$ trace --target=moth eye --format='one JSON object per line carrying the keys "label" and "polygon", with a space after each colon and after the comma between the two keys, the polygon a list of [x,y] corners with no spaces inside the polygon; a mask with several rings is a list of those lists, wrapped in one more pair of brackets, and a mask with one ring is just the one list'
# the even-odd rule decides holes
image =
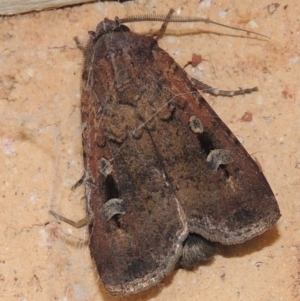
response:
{"label": "moth eye", "polygon": [[191,116],[189,120],[189,125],[192,131],[197,134],[200,134],[204,132],[204,128],[202,123],[200,119],[196,116]]}
{"label": "moth eye", "polygon": [[221,164],[228,164],[234,161],[231,155],[230,151],[222,149],[214,149],[216,150],[211,150],[207,157],[208,167],[210,170],[215,171],[216,171]]}
{"label": "moth eye", "polygon": [[120,214],[124,214],[126,213],[125,202],[121,199],[116,198],[112,198],[103,205],[102,209],[102,213],[107,221],[114,217],[115,216]]}

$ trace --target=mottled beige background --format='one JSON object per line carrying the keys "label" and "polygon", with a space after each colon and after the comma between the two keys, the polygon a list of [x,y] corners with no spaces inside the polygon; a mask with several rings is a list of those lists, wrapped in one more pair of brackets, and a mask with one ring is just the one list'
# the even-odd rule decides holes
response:
{"label": "mottled beige background", "polygon": [[[209,1],[141,1],[120,3],[100,3],[2,18],[0,28],[0,173],[1,181],[0,246],[0,300],[128,300],[267,301],[289,301],[300,300],[300,188],[300,98],[299,87],[300,25],[299,21],[300,5],[298,0],[280,1],[279,7],[266,0],[240,1],[227,0]],[[258,86],[260,91],[251,95],[229,98],[204,96],[242,142],[248,151],[260,164],[278,200],[283,215],[277,226],[264,234],[240,246],[224,247],[211,263],[201,266],[193,272],[179,271],[173,273],[159,285],[137,295],[124,298],[115,298],[108,295],[97,275],[86,244],[88,238],[87,229],[76,230],[65,224],[58,223],[47,211],[51,208],[76,221],[86,214],[82,187],[73,192],[69,189],[83,175],[80,115],[80,84],[82,55],[73,42],[73,37],[77,35],[82,42],[88,39],[87,31],[95,29],[96,25],[105,17],[125,16],[129,14],[158,13],[167,13],[170,7],[175,8],[177,13],[185,16],[192,15],[207,17],[222,23],[259,32],[271,37],[270,41],[240,37],[238,32],[203,24],[173,25],[169,27],[171,35],[164,37],[160,43],[182,66],[190,59],[193,52],[201,54],[205,60],[197,69],[187,68],[189,73],[211,85],[225,89]],[[131,25],[133,30],[141,32],[157,28],[160,24],[147,23]],[[241,122],[244,112],[251,112],[253,116],[252,122]]]}

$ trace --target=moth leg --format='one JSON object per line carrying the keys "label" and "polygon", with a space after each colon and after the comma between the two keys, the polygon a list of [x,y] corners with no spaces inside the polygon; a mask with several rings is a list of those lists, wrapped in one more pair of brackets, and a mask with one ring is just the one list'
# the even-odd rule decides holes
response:
{"label": "moth leg", "polygon": [[205,261],[209,260],[215,255],[216,249],[215,244],[205,239],[198,234],[190,233],[184,243],[183,248],[183,253],[181,259],[180,257],[179,265],[181,268],[190,270],[198,266]]}
{"label": "moth leg", "polygon": [[258,88],[256,87],[246,89],[242,89],[233,91],[229,91],[221,90],[214,88],[196,79],[192,78],[191,77],[191,81],[198,90],[217,96],[220,95],[220,96],[233,97],[231,96],[241,95],[254,92],[254,91],[258,91]]}
{"label": "moth leg", "polygon": [[86,175],[84,174],[71,188],[72,191],[76,190],[78,187],[82,185],[85,179]]}
{"label": "moth leg", "polygon": [[84,53],[85,53],[85,48],[79,40],[77,36],[73,38],[74,41],[78,49]]}
{"label": "moth leg", "polygon": [[67,218],[62,216],[55,212],[51,210],[48,212],[55,217],[55,218],[68,224],[76,228],[81,228],[91,223],[92,219],[92,217],[91,216],[87,216],[80,220],[81,221],[75,222]]}
{"label": "moth leg", "polygon": [[161,39],[164,35],[169,22],[172,16],[175,11],[174,9],[170,9],[170,10],[165,19],[165,20],[162,25],[160,29],[155,33],[154,33],[153,37],[154,35],[156,39],[157,40]]}

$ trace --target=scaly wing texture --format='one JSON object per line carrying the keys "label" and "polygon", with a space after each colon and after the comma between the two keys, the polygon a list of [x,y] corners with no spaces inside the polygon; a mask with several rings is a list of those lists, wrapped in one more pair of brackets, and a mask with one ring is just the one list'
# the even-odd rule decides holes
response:
{"label": "scaly wing texture", "polygon": [[[90,43],[87,49],[83,81],[82,112],[85,167],[88,172],[87,197],[90,212],[95,216],[91,229],[91,252],[106,288],[113,294],[123,294],[135,292],[155,284],[171,271],[181,255],[182,244],[189,232],[195,232],[209,240],[229,244],[241,243],[263,232],[275,224],[280,215],[279,208],[269,185],[257,165],[230,131],[192,85],[186,74],[167,53],[158,47],[154,39],[129,32],[106,32]],[[105,214],[110,210],[110,218]]]}

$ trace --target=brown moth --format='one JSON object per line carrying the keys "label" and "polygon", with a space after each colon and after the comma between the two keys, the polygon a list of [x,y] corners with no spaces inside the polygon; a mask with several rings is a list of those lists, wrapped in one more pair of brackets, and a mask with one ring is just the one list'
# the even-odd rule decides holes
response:
{"label": "brown moth", "polygon": [[[87,209],[90,220],[90,250],[101,278],[107,290],[113,295],[124,295],[138,292],[158,283],[177,267],[192,269],[215,254],[214,242],[229,245],[242,243],[262,233],[274,225],[280,217],[280,211],[272,190],[258,166],[233,134],[212,109],[197,90],[199,82],[190,79],[184,70],[163,50],[158,46],[157,39],[132,32],[117,19],[113,21],[106,19],[97,25],[96,32],[90,32],[91,38],[84,50],[85,58],[83,73],[82,105],[83,142]],[[234,93],[239,94],[256,90],[255,88]],[[65,219],[55,214],[60,219]]]}

